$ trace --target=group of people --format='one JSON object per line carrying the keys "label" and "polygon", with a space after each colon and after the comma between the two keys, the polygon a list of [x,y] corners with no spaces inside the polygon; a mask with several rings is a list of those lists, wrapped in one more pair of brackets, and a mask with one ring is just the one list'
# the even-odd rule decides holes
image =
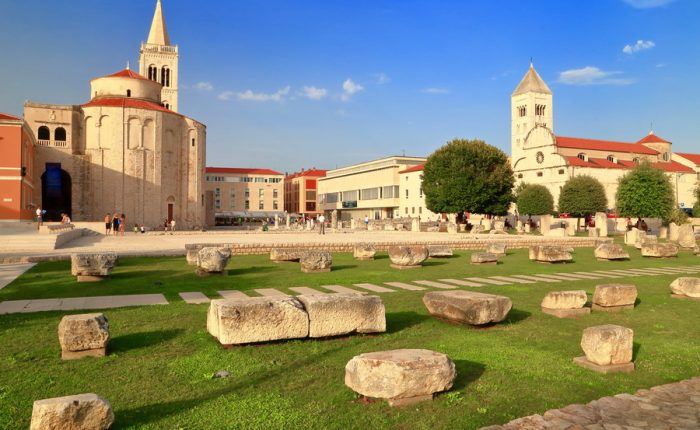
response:
{"label": "group of people", "polygon": [[105,235],[124,236],[125,229],[126,225],[126,217],[124,213],[120,214],[115,212],[112,216],[108,213],[104,217],[105,229]]}
{"label": "group of people", "polygon": [[168,231],[170,228],[170,231],[175,231],[176,225],[176,223],[174,219],[173,219],[169,221],[166,219],[165,218],[163,225],[164,231]]}

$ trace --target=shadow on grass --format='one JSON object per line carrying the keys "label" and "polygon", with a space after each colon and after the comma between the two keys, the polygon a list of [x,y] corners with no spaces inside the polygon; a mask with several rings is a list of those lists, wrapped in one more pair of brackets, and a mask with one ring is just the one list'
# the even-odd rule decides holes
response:
{"label": "shadow on grass", "polygon": [[[138,270],[132,270],[121,272],[113,272],[109,278],[105,280],[107,284],[111,280],[115,281],[120,280],[137,279],[141,281],[145,278],[149,278],[166,279],[172,277],[179,277],[183,276],[183,273],[170,270],[142,270],[141,268]],[[194,276],[195,267],[194,267],[191,272]]]}
{"label": "shadow on grass", "polygon": [[228,269],[228,276],[237,276],[246,274],[263,273],[267,272],[276,271],[280,269],[275,266],[251,266],[253,267],[238,268],[232,269]]}
{"label": "shadow on grass", "polygon": [[632,359],[633,363],[637,359],[639,352],[641,348],[641,344],[637,342],[633,342],[633,355]]}
{"label": "shadow on grass", "polygon": [[144,332],[133,333],[116,337],[109,340],[109,352],[123,352],[148,347],[167,341],[174,338],[185,331],[181,329],[174,329],[172,330],[163,330]]}
{"label": "shadow on grass", "polygon": [[380,260],[389,259],[389,256],[386,254],[375,254],[374,259],[375,260]]}
{"label": "shadow on grass", "polygon": [[449,263],[446,261],[441,261],[429,260],[422,262],[422,266],[426,267],[435,266],[445,265]]}
{"label": "shadow on grass", "polygon": [[456,375],[452,390],[462,390],[475,381],[479,379],[484,372],[486,367],[484,364],[467,360],[453,360],[456,368]]}
{"label": "shadow on grass", "polygon": [[503,323],[509,323],[514,324],[522,321],[530,317],[532,314],[531,312],[518,309],[511,309]]}
{"label": "shadow on grass", "polygon": [[351,264],[347,264],[345,265],[333,265],[332,267],[332,271],[346,270],[349,269],[357,268],[359,266]]}
{"label": "shadow on grass", "polygon": [[429,316],[416,313],[417,312],[401,312],[389,313],[386,315],[387,327],[387,333],[395,333],[416,325],[430,318]]}

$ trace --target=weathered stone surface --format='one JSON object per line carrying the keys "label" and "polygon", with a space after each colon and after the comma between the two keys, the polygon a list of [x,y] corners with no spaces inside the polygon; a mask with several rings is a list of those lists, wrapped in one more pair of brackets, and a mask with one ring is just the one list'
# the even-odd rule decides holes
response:
{"label": "weathered stone surface", "polygon": [[225,248],[230,248],[230,244],[222,243],[192,243],[185,245],[186,255],[186,260],[189,265],[197,265],[198,259],[198,253],[201,249],[206,247]]}
{"label": "weathered stone surface", "polygon": [[375,256],[376,252],[376,247],[372,244],[367,243],[365,244],[358,244],[354,246],[353,251],[353,257],[357,260],[373,260]]}
{"label": "weathered stone surface", "polygon": [[671,243],[644,243],[641,248],[641,255],[644,257],[651,257],[660,258],[677,257],[680,248],[676,245]]}
{"label": "weathered stone surface", "polygon": [[604,243],[597,246],[594,252],[595,257],[599,260],[622,260],[630,258],[629,254],[621,245],[613,243]]}
{"label": "weathered stone surface", "polygon": [[347,364],[345,370],[345,384],[354,391],[362,395],[375,398],[392,399],[431,398],[434,393],[444,391],[451,388],[456,375],[455,365],[447,355],[424,349],[399,349],[361,354],[352,358]]}
{"label": "weathered stone surface", "polygon": [[597,285],[595,289],[592,302],[595,305],[603,307],[616,307],[620,306],[633,307],[637,297],[637,291],[636,286],[627,284],[604,284],[602,285]]}
{"label": "weathered stone surface", "polygon": [[302,254],[306,251],[301,249],[279,248],[273,248],[270,252],[270,260],[274,262],[282,262],[299,261]]}
{"label": "weathered stone surface", "polygon": [[638,229],[634,228],[632,228],[632,229],[625,232],[624,241],[625,245],[633,246],[636,244],[639,231]]}
{"label": "weathered stone surface", "polygon": [[448,258],[453,256],[453,250],[447,246],[443,245],[427,245],[428,253],[429,258]]}
{"label": "weathered stone surface", "polygon": [[206,247],[199,250],[197,266],[199,272],[212,273],[220,273],[224,271],[228,263],[231,256],[231,251],[229,248],[217,247]]}
{"label": "weathered stone surface", "polygon": [[595,226],[598,231],[600,237],[608,237],[608,220],[606,212],[597,212],[594,218]]}
{"label": "weathered stone surface", "polygon": [[471,264],[497,264],[498,260],[498,255],[492,253],[484,252],[476,252],[472,253],[470,258]]}
{"label": "weathered stone surface", "polygon": [[635,246],[637,249],[641,249],[643,245],[648,244],[653,244],[658,243],[658,237],[654,235],[649,234],[643,231],[639,231],[637,234],[637,239],[635,243]]}
{"label": "weathered stone surface", "polygon": [[581,346],[588,361],[600,365],[621,364],[631,362],[633,349],[633,330],[628,328],[616,325],[601,325],[584,329],[581,341]]}
{"label": "weathered stone surface", "polygon": [[30,430],[104,430],[109,428],[114,421],[114,414],[108,401],[92,393],[82,394],[34,401],[31,420]]}
{"label": "weathered stone surface", "polygon": [[589,228],[588,231],[588,236],[591,237],[600,237],[599,230],[596,228]]}
{"label": "weathered stone surface", "polygon": [[308,316],[303,306],[295,297],[252,297],[244,299],[226,299],[212,300],[209,309],[207,323],[207,330],[224,345],[253,343],[275,340],[307,337],[309,332],[309,321]]}
{"label": "weathered stone surface", "polygon": [[570,253],[560,247],[552,246],[531,246],[529,249],[529,259],[535,261],[553,263],[570,261],[573,259]]}
{"label": "weathered stone surface", "polygon": [[430,292],[424,295],[423,301],[430,314],[436,317],[471,325],[481,325],[503,321],[512,307],[512,301],[509,297],[474,292],[456,290],[458,291]]}
{"label": "weathered stone surface", "polygon": [[544,236],[553,237],[566,237],[567,233],[566,229],[562,228],[553,228],[551,229],[545,233],[543,233]]}
{"label": "weathered stone surface", "polygon": [[670,285],[672,292],[679,295],[696,298],[700,298],[700,278],[696,277],[680,277],[673,281]]}
{"label": "weathered stone surface", "polygon": [[700,256],[700,246],[696,246],[694,249],[694,253],[696,256]]}
{"label": "weathered stone surface", "polygon": [[427,259],[428,255],[427,247],[423,246],[392,246],[387,250],[392,263],[397,266],[411,267],[418,266]]}
{"label": "weathered stone surface", "polygon": [[678,232],[678,243],[680,247],[685,248],[694,248],[696,245],[695,233],[691,224],[686,223],[680,226]]}
{"label": "weathered stone surface", "polygon": [[360,333],[373,333],[386,331],[385,307],[380,297],[376,296],[355,294],[333,294],[331,295],[301,295],[296,297],[304,306],[309,318],[309,336],[313,338],[334,336],[347,334],[355,332]]}
{"label": "weathered stone surface", "polygon": [[448,223],[447,224],[447,232],[451,234],[458,233],[458,228],[457,224],[450,222]]}
{"label": "weathered stone surface", "polygon": [[93,313],[89,314],[67,315],[61,319],[58,328],[58,337],[64,359],[76,358],[80,358],[81,354],[70,354],[86,351],[95,351],[95,354],[83,354],[87,355],[103,356],[110,338],[109,328],[107,318],[101,313]]}
{"label": "weathered stone surface", "polygon": [[576,290],[574,291],[553,291],[546,294],[541,304],[542,308],[555,309],[574,309],[583,308],[587,301],[587,296],[585,290]]}
{"label": "weathered stone surface", "polygon": [[329,251],[307,251],[302,254],[300,259],[301,271],[306,273],[327,272],[331,272],[332,262],[332,257]]}
{"label": "weathered stone surface", "polygon": [[73,276],[92,276],[105,277],[110,275],[112,270],[118,261],[118,257],[116,253],[107,252],[109,253],[89,253],[71,254],[71,272]]}
{"label": "weathered stone surface", "polygon": [[679,235],[679,227],[676,223],[672,222],[669,225],[668,235],[668,239],[672,241],[678,241]]}
{"label": "weathered stone surface", "polygon": [[506,255],[507,248],[507,244],[504,242],[492,242],[487,245],[485,249],[485,252],[493,254],[495,254],[500,257],[502,257]]}

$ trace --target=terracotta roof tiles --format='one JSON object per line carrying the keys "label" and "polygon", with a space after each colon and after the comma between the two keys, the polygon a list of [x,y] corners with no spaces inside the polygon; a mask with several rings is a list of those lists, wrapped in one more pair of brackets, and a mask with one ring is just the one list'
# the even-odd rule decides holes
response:
{"label": "terracotta roof tiles", "polygon": [[272,175],[284,175],[281,173],[270,169],[262,168],[236,168],[214,167],[206,167],[206,173],[218,173],[241,174],[249,174]]}
{"label": "terracotta roof tiles", "polygon": [[629,143],[613,141],[600,140],[560,136],[556,136],[556,144],[558,147],[569,148],[573,148],[585,150],[597,150],[615,152],[621,152],[642,154],[657,155],[659,152],[643,145],[639,143]]}

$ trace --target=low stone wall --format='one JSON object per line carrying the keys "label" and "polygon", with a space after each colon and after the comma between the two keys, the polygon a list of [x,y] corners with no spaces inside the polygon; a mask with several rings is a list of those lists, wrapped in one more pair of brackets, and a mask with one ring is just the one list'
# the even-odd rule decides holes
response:
{"label": "low stone wall", "polygon": [[39,229],[39,234],[57,234],[73,230],[76,228],[73,224],[43,224]]}
{"label": "low stone wall", "polygon": [[56,235],[56,239],[54,249],[57,249],[66,244],[84,235],[84,229],[80,228],[78,229],[74,229],[66,230],[61,232]]}

